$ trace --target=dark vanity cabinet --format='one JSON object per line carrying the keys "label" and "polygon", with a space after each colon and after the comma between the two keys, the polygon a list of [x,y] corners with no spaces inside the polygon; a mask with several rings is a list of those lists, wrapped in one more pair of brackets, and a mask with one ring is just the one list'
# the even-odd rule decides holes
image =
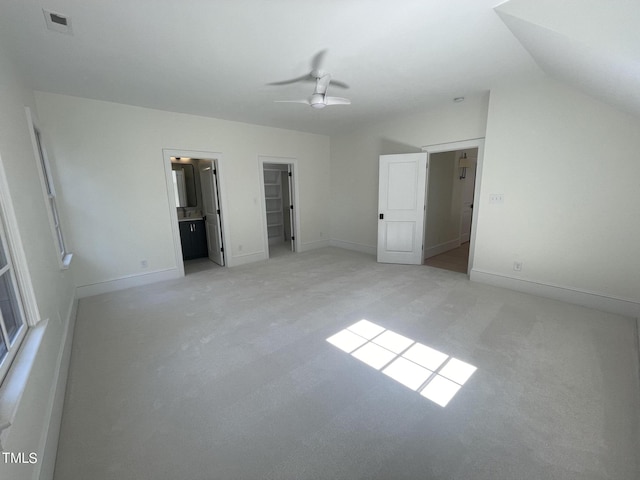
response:
{"label": "dark vanity cabinet", "polygon": [[180,221],[179,225],[182,248],[183,259],[186,260],[208,256],[207,241],[205,229],[205,221],[201,219],[199,220],[190,220]]}

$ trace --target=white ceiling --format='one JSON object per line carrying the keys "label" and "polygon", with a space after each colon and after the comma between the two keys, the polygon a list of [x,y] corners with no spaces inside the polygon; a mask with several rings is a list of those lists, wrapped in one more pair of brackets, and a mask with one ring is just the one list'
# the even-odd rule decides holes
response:
{"label": "white ceiling", "polygon": [[[555,3],[550,0],[513,0],[499,12],[505,22],[493,9],[500,0],[324,0],[111,0],[99,2],[80,0],[3,0],[0,18],[0,38],[33,89],[232,120],[326,134],[345,130],[367,122],[378,121],[446,102],[458,96],[472,96],[513,79],[542,74],[536,62],[549,73],[562,76],[552,64],[554,44],[526,41],[527,36],[539,37],[531,23],[539,3],[548,13]],[[272,86],[266,84],[307,74],[314,54],[327,48],[323,69],[352,88],[345,90],[330,85],[329,95],[350,97],[353,104],[316,110],[301,104],[277,104],[272,100],[305,98],[313,91],[312,83]],[[581,9],[579,0],[565,0],[564,17],[543,27],[545,32],[559,30],[581,38],[585,31],[568,29]],[[54,32],[45,27],[43,7],[72,18],[73,36]],[[614,42],[628,46],[628,38],[617,38],[609,28],[606,47],[636,56],[639,49],[628,52]],[[590,4],[626,4],[637,11],[637,0],[582,0]]]}

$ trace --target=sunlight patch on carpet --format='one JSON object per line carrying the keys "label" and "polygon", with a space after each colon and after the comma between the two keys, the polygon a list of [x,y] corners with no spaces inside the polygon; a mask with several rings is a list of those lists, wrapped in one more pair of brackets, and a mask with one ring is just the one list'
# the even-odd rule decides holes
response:
{"label": "sunlight patch on carpet", "polygon": [[414,391],[442,407],[446,406],[477,369],[475,366],[441,352],[369,321],[363,319],[326,339],[331,344]]}

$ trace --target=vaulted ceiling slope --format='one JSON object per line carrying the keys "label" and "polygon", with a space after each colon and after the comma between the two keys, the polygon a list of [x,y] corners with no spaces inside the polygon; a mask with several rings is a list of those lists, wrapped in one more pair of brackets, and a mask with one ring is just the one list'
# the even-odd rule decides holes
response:
{"label": "vaulted ceiling slope", "polygon": [[[366,123],[384,120],[451,101],[454,97],[478,94],[503,83],[542,74],[540,67],[550,74],[576,83],[582,88],[607,92],[606,99],[626,102],[635,72],[620,67],[640,49],[626,48],[633,32],[626,11],[637,12],[637,0],[513,0],[493,10],[499,0],[458,0],[445,2],[432,0],[329,0],[319,3],[314,0],[116,0],[89,2],[82,0],[3,0],[0,18],[0,48],[8,50],[31,89],[323,134],[341,132]],[[315,110],[306,105],[274,103],[274,100],[305,98],[313,92],[313,84],[267,85],[308,73],[313,56],[326,49],[323,70],[350,86],[347,91],[330,84],[328,95],[348,97],[353,104]],[[70,17],[72,35],[47,30],[43,8]],[[592,23],[600,20],[608,26],[598,25],[597,43],[585,42]],[[617,21],[628,27],[629,37],[616,32]],[[592,68],[595,56],[599,67]]]}
{"label": "vaulted ceiling slope", "polygon": [[640,0],[512,0],[497,7],[496,11],[505,23],[545,73],[574,87],[632,114],[640,116]]}

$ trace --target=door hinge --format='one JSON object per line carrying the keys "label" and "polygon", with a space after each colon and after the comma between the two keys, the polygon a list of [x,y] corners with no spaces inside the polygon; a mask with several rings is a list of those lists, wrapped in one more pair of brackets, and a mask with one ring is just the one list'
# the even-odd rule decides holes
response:
{"label": "door hinge", "polygon": [[291,177],[292,177],[292,172],[288,172],[288,176]]}
{"label": "door hinge", "polygon": [[293,210],[294,208],[294,206],[292,205],[290,205],[290,209]]}
{"label": "door hinge", "polygon": [[212,171],[215,176],[217,174],[217,170],[215,169],[212,170]]}
{"label": "door hinge", "polygon": [[218,215],[222,212],[221,211],[220,209],[217,209],[217,213]]}
{"label": "door hinge", "polygon": [[220,249],[221,252],[224,252],[224,248],[222,246]]}
{"label": "door hinge", "polygon": [[292,235],[291,240],[295,240],[295,237],[293,236]]}

